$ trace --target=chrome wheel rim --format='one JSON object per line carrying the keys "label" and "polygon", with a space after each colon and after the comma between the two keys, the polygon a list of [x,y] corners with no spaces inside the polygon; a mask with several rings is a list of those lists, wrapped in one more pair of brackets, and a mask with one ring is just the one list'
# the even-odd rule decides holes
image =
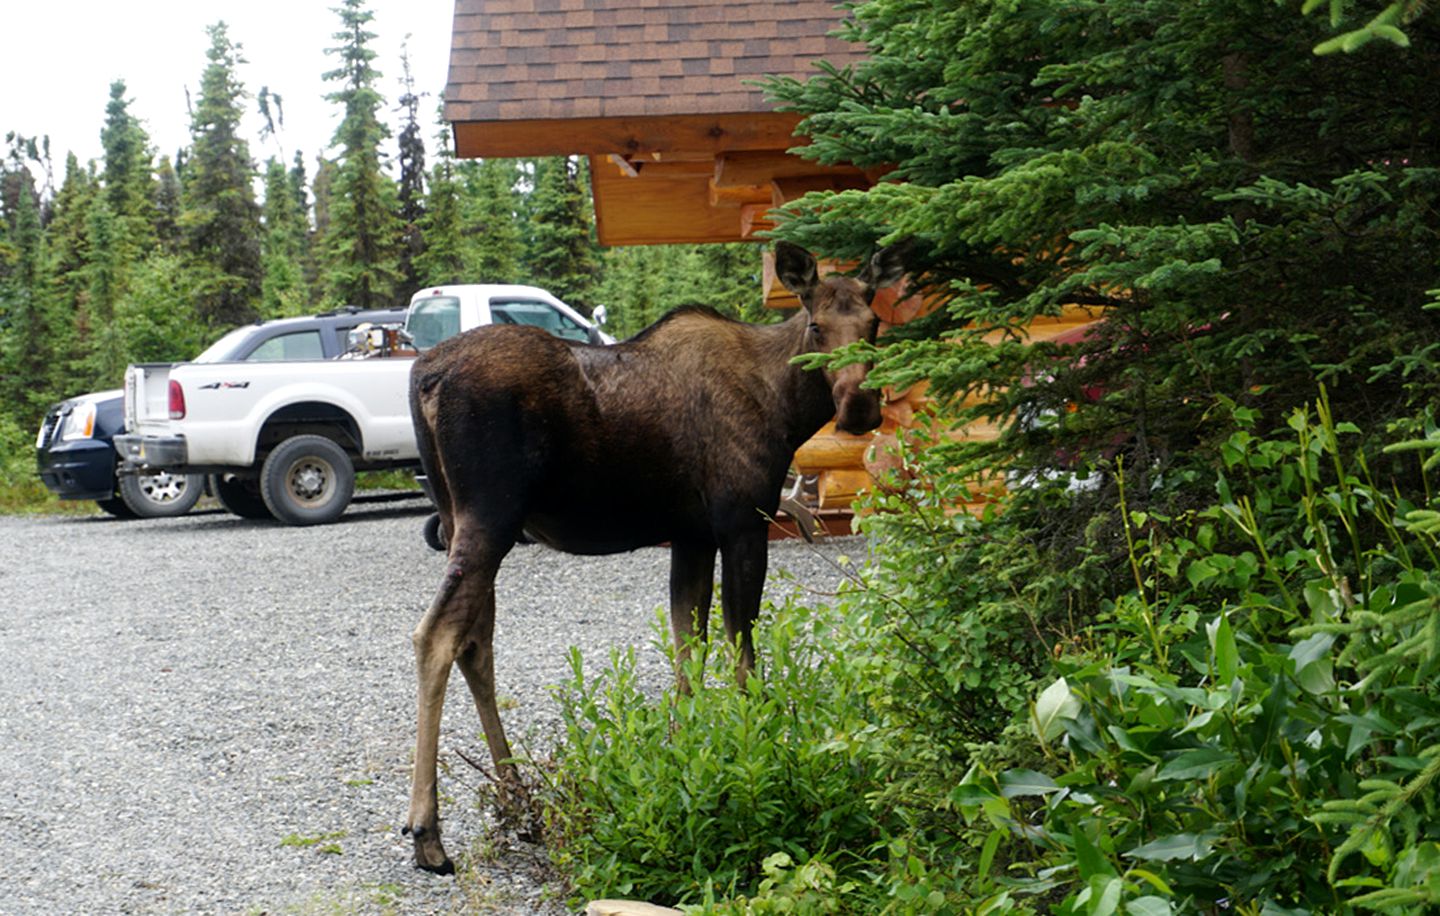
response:
{"label": "chrome wheel rim", "polygon": [[143,476],[138,479],[139,489],[146,499],[159,505],[164,505],[175,502],[184,496],[189,482],[185,476],[162,472],[157,474]]}

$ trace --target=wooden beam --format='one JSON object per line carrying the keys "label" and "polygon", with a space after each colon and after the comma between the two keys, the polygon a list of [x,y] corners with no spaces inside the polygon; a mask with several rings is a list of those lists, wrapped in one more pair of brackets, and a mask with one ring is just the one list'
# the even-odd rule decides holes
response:
{"label": "wooden beam", "polygon": [[863,178],[866,174],[854,166],[826,166],[804,159],[780,149],[766,150],[741,150],[729,151],[715,156],[715,184],[721,187],[763,184],[778,178],[830,175]]}
{"label": "wooden beam", "polygon": [[815,191],[838,191],[869,188],[869,183],[862,173],[851,176],[843,175],[812,175],[778,178],[771,182],[774,203],[776,207]]}
{"label": "wooden beam", "polygon": [[772,196],[771,188],[766,184],[757,185],[717,186],[712,181],[708,183],[710,204],[713,207],[729,207],[736,208],[748,205],[762,205],[768,210]]}
{"label": "wooden beam", "polygon": [[679,151],[714,154],[738,150],[782,150],[799,142],[793,134],[801,116],[788,112],[611,118],[547,119],[453,123],[457,154],[460,158],[537,156],[583,154],[619,154],[633,161],[635,156]]}
{"label": "wooden beam", "polygon": [[709,200],[708,175],[666,174],[658,171],[647,175],[653,163],[645,164],[638,178],[628,178],[601,157],[591,157],[597,236],[602,245],[726,242],[744,241],[735,208],[711,208]]}

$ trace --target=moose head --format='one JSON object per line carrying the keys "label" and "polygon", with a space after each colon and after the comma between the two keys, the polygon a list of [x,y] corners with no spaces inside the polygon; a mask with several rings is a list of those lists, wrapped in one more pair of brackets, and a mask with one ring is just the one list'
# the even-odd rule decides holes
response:
{"label": "moose head", "polygon": [[[879,320],[870,306],[878,289],[897,283],[904,272],[899,246],[890,246],[875,253],[856,278],[835,274],[819,277],[815,258],[805,249],[781,240],[776,247],[776,273],[781,282],[799,298],[809,318],[804,352],[828,353],[859,340],[874,341]],[[822,369],[833,398],[837,428],[848,433],[864,433],[877,427],[881,421],[879,392],[861,387],[870,366],[858,362],[838,369]]]}

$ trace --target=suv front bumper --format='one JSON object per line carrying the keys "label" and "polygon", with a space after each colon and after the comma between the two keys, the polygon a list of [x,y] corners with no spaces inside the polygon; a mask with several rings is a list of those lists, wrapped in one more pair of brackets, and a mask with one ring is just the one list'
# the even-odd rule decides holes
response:
{"label": "suv front bumper", "polygon": [[115,494],[115,453],[109,442],[95,439],[85,439],[72,442],[53,441],[48,447],[37,450],[37,470],[42,483],[61,499],[80,500],[111,499]]}

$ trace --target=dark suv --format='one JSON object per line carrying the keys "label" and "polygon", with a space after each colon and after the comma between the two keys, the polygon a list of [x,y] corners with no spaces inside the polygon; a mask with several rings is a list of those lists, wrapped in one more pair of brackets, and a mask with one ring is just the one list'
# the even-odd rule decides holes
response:
{"label": "dark suv", "polygon": [[[93,500],[106,512],[121,518],[174,517],[189,512],[206,487],[203,475],[160,474],[117,477],[113,437],[123,431],[123,392],[119,389],[82,395],[57,404],[48,409],[37,436],[37,464],[42,483],[62,499]],[[349,332],[361,324],[396,325],[404,322],[404,308],[366,311],[351,307],[312,316],[263,321],[231,330],[195,358],[193,362],[287,361],[336,358],[347,351]]]}

